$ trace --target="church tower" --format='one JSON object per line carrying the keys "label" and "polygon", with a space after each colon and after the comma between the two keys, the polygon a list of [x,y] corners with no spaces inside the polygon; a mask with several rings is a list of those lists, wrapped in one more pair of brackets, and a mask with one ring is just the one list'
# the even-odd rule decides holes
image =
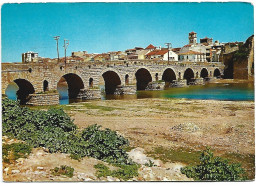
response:
{"label": "church tower", "polygon": [[197,33],[192,31],[192,32],[189,33],[189,44],[191,44],[195,45],[197,42]]}

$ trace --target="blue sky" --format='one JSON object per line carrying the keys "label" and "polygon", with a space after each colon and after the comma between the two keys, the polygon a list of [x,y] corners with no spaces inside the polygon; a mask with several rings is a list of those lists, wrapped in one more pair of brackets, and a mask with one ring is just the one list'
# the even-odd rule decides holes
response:
{"label": "blue sky", "polygon": [[56,46],[56,42],[52,37],[59,34],[61,37],[59,41],[60,57],[64,56],[63,39],[70,39],[70,44],[67,50],[67,55],[70,55],[72,51],[80,51],[85,50],[91,53],[99,53],[111,51],[123,50],[137,46],[146,47],[151,43],[156,46],[164,46],[164,42],[171,42],[174,47],[180,47],[188,43],[188,33],[192,31],[197,32],[198,39],[206,36],[222,42],[240,41],[244,41],[254,33],[253,6],[248,3],[30,3],[26,4],[3,4],[1,11],[1,18],[2,62],[21,62],[21,55],[23,52],[32,51],[38,52],[40,57],[48,57],[52,58],[57,57]]}

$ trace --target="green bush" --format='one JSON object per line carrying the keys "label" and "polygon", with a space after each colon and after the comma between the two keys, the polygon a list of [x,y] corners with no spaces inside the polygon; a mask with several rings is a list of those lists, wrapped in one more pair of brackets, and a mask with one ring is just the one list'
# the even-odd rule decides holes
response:
{"label": "green bush", "polygon": [[26,107],[21,107],[17,101],[6,99],[4,99],[2,103],[2,115],[3,135],[6,135],[10,137],[14,137],[27,142],[30,145],[34,147],[46,147],[51,153],[55,152],[70,153],[71,157],[78,160],[85,156],[89,156],[112,163],[117,163],[130,164],[131,162],[128,157],[125,150],[122,148],[128,145],[128,140],[117,134],[116,132],[109,129],[101,130],[101,126],[93,125],[85,129],[81,133],[67,114],[61,109],[56,109],[52,108],[47,111],[37,110],[31,110]]}
{"label": "green bush", "polygon": [[126,145],[129,145],[128,140],[121,136],[116,133],[116,132],[109,129],[101,130],[100,129],[101,126],[95,125],[93,125],[83,130],[82,134],[82,138],[86,141],[88,142],[89,150],[89,155],[92,157],[109,162],[126,163],[125,161],[128,157],[125,150],[122,148]]}
{"label": "green bush", "polygon": [[93,168],[97,169],[96,174],[97,178],[110,176],[126,181],[136,176],[138,176],[138,171],[139,165],[135,164],[129,165],[114,165],[120,168],[119,169],[111,171],[108,167],[100,163],[93,166],[95,167]]}
{"label": "green bush", "polygon": [[211,152],[210,148],[208,148],[202,152],[200,159],[200,164],[195,166],[187,166],[183,168],[181,168],[181,172],[187,176],[189,178],[194,178],[194,180],[218,181],[238,181],[245,180],[247,179],[245,173],[244,169],[241,166],[241,164],[236,164],[234,163],[230,164],[228,160],[218,157],[214,157],[212,152]]}
{"label": "green bush", "polygon": [[22,143],[14,143],[10,144],[3,144],[2,148],[2,152],[3,162],[8,163],[14,162],[16,160],[20,158],[25,158],[31,153],[32,147],[29,145]]}
{"label": "green bush", "polygon": [[73,177],[74,172],[74,168],[70,167],[71,166],[61,165],[60,167],[56,167],[53,169],[51,169],[51,173],[55,176],[65,175],[66,176],[71,178],[72,177]]}

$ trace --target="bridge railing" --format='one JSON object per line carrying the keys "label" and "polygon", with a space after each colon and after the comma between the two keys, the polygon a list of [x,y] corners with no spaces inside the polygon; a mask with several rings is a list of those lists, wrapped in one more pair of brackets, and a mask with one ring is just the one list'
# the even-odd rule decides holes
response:
{"label": "bridge railing", "polygon": [[[108,61],[104,62],[98,61],[93,61],[77,63],[67,63],[66,66],[71,67],[79,65],[86,66],[90,66],[88,67],[95,66],[109,67],[118,66],[132,66],[137,65],[135,66],[160,65],[168,66],[166,65],[173,66],[184,66],[182,67],[191,66],[213,66],[211,67],[219,66],[223,66],[223,62],[195,62],[173,61],[155,60],[119,60],[117,61]],[[50,62],[47,63],[2,63],[2,71],[6,70],[10,70],[17,69],[27,70],[32,66],[58,66],[64,66],[66,65],[64,63]]]}

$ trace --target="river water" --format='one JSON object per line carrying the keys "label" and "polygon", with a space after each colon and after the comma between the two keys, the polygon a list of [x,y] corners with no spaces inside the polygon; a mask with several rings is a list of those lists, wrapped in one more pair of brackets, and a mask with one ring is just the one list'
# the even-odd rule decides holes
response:
{"label": "river water", "polygon": [[[254,83],[243,83],[225,84],[221,83],[219,84],[211,84],[192,86],[185,87],[179,88],[173,88],[161,91],[139,91],[134,95],[103,95],[102,100],[116,99],[120,100],[121,99],[132,99],[153,98],[175,98],[196,99],[200,99],[205,100],[209,99],[214,100],[218,100],[241,101],[254,101]],[[58,90],[62,97],[60,100],[60,104],[66,104],[80,102],[83,100],[68,99],[68,92],[66,87],[62,87],[58,89]],[[16,92],[19,88],[16,86],[9,86],[6,91],[6,95],[11,99],[16,99]]]}

